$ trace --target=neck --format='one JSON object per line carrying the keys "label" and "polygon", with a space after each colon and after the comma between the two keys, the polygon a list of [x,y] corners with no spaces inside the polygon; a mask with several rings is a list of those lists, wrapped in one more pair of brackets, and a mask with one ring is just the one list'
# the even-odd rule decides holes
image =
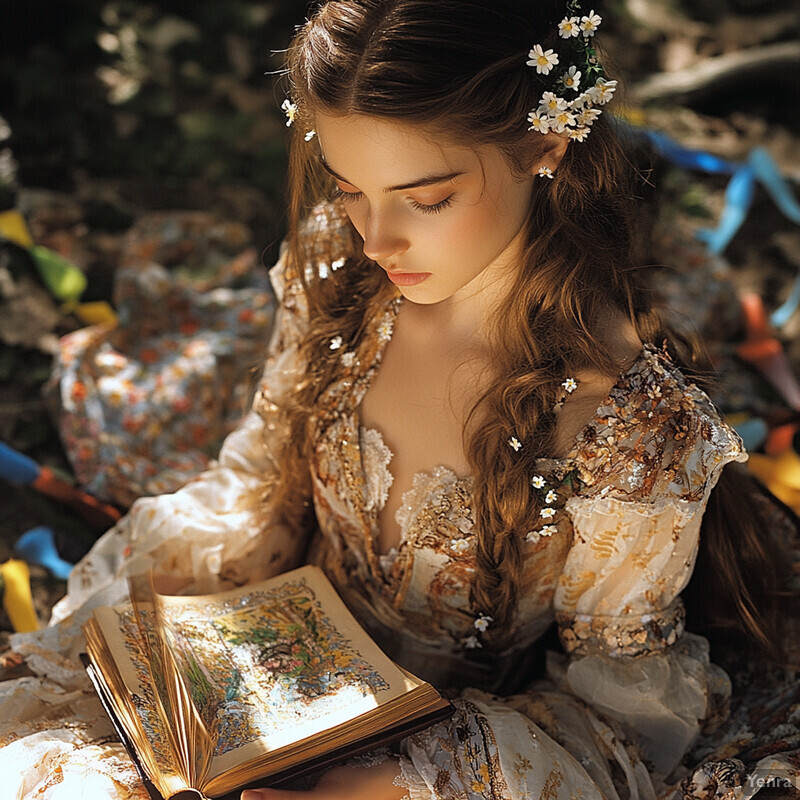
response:
{"label": "neck", "polygon": [[414,326],[420,337],[429,340],[439,337],[474,347],[488,347],[494,323],[501,306],[511,290],[522,255],[521,234],[519,234],[506,249],[491,262],[480,274],[450,297],[440,302],[426,305],[409,302],[405,302],[403,314],[414,321]]}

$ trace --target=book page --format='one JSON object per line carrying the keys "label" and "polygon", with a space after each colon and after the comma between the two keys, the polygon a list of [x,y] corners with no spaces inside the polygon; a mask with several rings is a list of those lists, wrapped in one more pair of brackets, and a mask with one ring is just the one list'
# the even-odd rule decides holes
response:
{"label": "book page", "polygon": [[[147,773],[165,797],[186,787],[186,778],[180,774],[173,759],[168,725],[157,712],[156,688],[153,684],[153,675],[159,680],[163,672],[149,662],[133,610],[130,606],[113,608],[104,607],[93,610],[94,620],[84,627],[88,649],[93,657],[99,682],[105,686],[108,701],[114,708],[119,719],[133,742],[138,743],[143,733],[150,745],[150,752],[137,750]],[[118,674],[128,693],[128,697],[119,696],[120,688],[113,676],[111,672],[106,676],[103,666],[107,661],[106,652],[112,653]]]}
{"label": "book page", "polygon": [[[211,775],[217,775],[239,763],[290,744],[358,716],[420,685],[414,678],[401,672],[361,630],[319,568],[305,567],[259,584],[213,595],[194,597],[163,597],[163,613],[168,620],[172,652],[191,685],[192,697],[206,720],[214,719],[212,734],[215,746]],[[116,622],[108,621],[124,635],[115,637],[104,620],[100,619],[109,646],[116,650],[119,645],[133,656],[135,649],[125,637],[124,615]],[[157,743],[164,737],[158,722],[137,706],[145,728]],[[139,667],[131,657],[128,670],[119,667],[127,684],[141,686],[143,682]]]}

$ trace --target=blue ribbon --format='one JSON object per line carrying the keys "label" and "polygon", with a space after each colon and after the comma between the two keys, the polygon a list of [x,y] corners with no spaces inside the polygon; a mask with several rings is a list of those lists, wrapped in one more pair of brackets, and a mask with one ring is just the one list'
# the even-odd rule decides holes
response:
{"label": "blue ribbon", "polygon": [[[751,208],[757,182],[762,185],[783,214],[794,223],[800,224],[800,204],[794,194],[788,180],[782,176],[772,157],[762,148],[753,148],[745,163],[739,164],[704,151],[686,148],[661,132],[637,128],[633,128],[635,132],[645,137],[663,157],[681,168],[701,171],[711,174],[722,174],[731,176],[725,192],[725,202],[717,227],[697,230],[696,236],[715,254],[722,253],[740,228]],[[770,321],[776,328],[784,325],[800,306],[800,273],[795,279],[787,300],[771,314]]]}

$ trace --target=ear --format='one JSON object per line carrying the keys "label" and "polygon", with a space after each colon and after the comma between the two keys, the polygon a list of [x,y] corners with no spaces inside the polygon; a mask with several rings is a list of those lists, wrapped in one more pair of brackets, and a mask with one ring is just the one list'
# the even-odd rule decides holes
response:
{"label": "ear", "polygon": [[532,175],[536,176],[540,168],[545,167],[554,172],[559,165],[569,145],[570,141],[567,137],[553,132],[549,132],[541,136],[543,148],[541,154],[534,162],[531,168]]}

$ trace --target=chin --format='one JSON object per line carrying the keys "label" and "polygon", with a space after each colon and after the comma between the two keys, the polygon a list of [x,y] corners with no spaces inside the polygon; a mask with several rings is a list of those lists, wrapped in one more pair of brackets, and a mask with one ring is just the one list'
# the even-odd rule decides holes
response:
{"label": "chin", "polygon": [[453,296],[452,293],[448,294],[443,294],[424,290],[420,287],[397,287],[403,297],[408,301],[418,305],[434,305],[443,302]]}

